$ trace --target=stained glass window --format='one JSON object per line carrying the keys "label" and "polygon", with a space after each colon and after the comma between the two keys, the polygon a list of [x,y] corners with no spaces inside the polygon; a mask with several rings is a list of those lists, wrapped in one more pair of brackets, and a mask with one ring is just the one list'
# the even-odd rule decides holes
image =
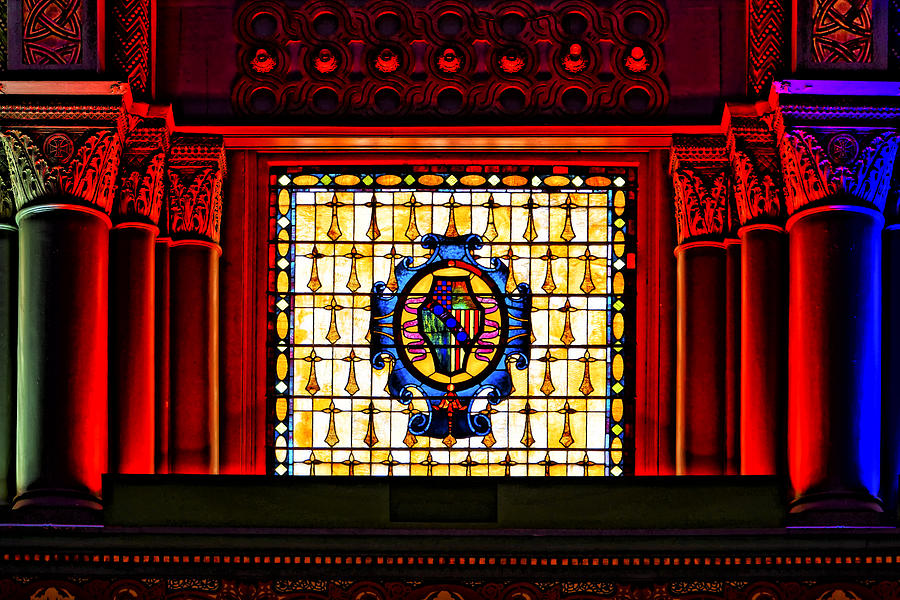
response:
{"label": "stained glass window", "polygon": [[634,169],[587,167],[437,167],[399,166],[353,170],[337,167],[276,168],[270,174],[269,356],[270,473],[302,475],[598,476],[631,473],[630,436],[633,407],[634,211],[636,180]]}

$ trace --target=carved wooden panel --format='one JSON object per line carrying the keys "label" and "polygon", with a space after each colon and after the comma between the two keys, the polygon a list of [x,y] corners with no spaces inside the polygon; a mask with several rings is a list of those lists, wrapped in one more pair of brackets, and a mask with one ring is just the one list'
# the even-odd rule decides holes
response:
{"label": "carved wooden panel", "polygon": [[749,8],[748,33],[748,94],[765,97],[768,93],[775,75],[784,67],[785,51],[785,33],[784,29],[786,15],[785,0],[750,0]]}
{"label": "carved wooden panel", "polygon": [[7,69],[12,70],[93,70],[97,64],[97,0],[20,0],[8,3]]}
{"label": "carved wooden panel", "polygon": [[433,0],[420,6],[397,0],[376,0],[360,4],[339,0],[314,0],[296,8],[284,0],[264,0],[244,4],[236,13],[234,26],[239,45],[239,74],[231,96],[237,112],[254,116],[280,115],[310,121],[325,115],[368,121],[403,116],[430,122],[436,118],[534,120],[548,115],[558,119],[582,120],[615,115],[656,115],[666,108],[669,93],[663,80],[664,60],[662,46],[669,23],[660,0],[623,0],[607,5],[586,0],[500,1],[482,5],[458,0]]}

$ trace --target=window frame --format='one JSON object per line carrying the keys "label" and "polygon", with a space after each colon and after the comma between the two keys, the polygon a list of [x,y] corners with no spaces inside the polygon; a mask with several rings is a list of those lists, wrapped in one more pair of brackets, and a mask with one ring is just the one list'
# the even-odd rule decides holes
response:
{"label": "window frame", "polygon": [[[674,349],[675,297],[674,221],[666,167],[670,135],[637,136],[633,139],[565,136],[567,144],[549,149],[545,135],[524,139],[516,136],[498,135],[460,141],[452,138],[457,130],[448,130],[448,139],[435,136],[435,132],[407,131],[405,137],[374,137],[368,129],[338,138],[275,136],[269,127],[259,135],[227,135],[228,165],[223,211],[221,281],[221,344],[220,419],[219,434],[221,473],[267,475],[267,441],[273,437],[266,404],[266,336],[269,325],[266,286],[268,267],[269,169],[277,166],[434,164],[439,165],[500,164],[591,166],[624,166],[637,168],[636,245],[636,307],[634,311],[634,414],[627,416],[631,428],[626,437],[634,441],[631,461],[634,475],[674,475]],[[377,151],[357,149],[361,142],[380,147]],[[295,145],[313,146],[309,152],[299,152]]]}

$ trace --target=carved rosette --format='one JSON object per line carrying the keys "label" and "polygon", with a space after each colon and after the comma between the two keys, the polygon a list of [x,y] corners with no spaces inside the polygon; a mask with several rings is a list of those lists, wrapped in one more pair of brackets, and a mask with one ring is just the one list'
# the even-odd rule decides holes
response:
{"label": "carved rosette", "polygon": [[[842,203],[855,203],[876,208],[882,212],[885,208],[895,159],[900,139],[896,131],[881,132],[870,139],[864,149],[858,152],[856,160],[841,164],[842,155],[825,151],[817,138],[805,129],[781,127],[778,145],[782,163],[788,212],[793,214],[809,205],[833,200]],[[863,135],[857,135],[852,138],[858,140]],[[845,132],[842,136],[850,135]]]}
{"label": "carved rosette", "polygon": [[728,134],[728,151],[734,183],[735,204],[741,226],[758,223],[784,224],[784,206],[781,175],[774,135],[763,118],[750,118],[732,117]]}
{"label": "carved rosette", "polygon": [[674,136],[672,158],[670,166],[673,182],[676,224],[679,244],[687,242],[704,240],[721,241],[724,237],[733,235],[737,228],[737,222],[732,183],[727,158],[724,136]]}
{"label": "carved rosette", "polygon": [[166,155],[168,144],[168,131],[164,123],[148,122],[134,129],[128,137],[123,153],[122,170],[118,196],[114,211],[114,218],[118,223],[135,222],[158,224],[165,195],[166,182],[165,177]]}
{"label": "carved rosette", "polygon": [[222,186],[225,173],[225,156],[223,139],[218,136],[179,136],[173,139],[170,152],[168,179],[168,228],[173,239],[196,239],[219,243],[222,205]]}

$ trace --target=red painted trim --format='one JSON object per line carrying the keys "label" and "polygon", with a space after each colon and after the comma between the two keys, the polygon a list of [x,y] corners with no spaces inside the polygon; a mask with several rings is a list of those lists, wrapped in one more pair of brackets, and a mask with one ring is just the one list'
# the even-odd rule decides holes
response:
{"label": "red painted trim", "polygon": [[740,245],[741,241],[739,238],[725,238],[723,242],[726,248],[735,245]]}
{"label": "red painted trim", "polygon": [[873,208],[855,205],[824,205],[800,210],[791,216],[786,223],[785,229],[788,233],[794,225],[800,220],[806,217],[817,214],[828,212],[842,211],[847,212],[853,212],[875,216],[884,221],[884,217],[883,213]]}

